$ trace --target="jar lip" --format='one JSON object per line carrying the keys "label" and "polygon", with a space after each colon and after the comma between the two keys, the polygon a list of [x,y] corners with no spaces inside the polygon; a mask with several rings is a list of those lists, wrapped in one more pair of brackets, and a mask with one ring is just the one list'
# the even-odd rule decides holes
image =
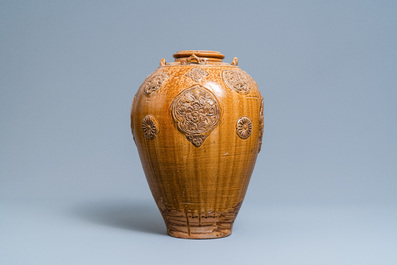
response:
{"label": "jar lip", "polygon": [[197,56],[198,57],[212,58],[217,59],[224,59],[225,57],[223,54],[217,51],[205,50],[181,50],[183,51],[179,51],[174,54],[173,55],[174,58],[180,58],[189,57],[193,55]]}

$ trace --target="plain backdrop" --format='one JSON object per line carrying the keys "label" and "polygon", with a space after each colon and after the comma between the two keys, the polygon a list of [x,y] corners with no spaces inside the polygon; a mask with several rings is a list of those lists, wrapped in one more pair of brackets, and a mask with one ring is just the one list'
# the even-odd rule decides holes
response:
{"label": "plain backdrop", "polygon": [[[0,264],[242,264],[397,264],[397,1],[133,1],[1,1],[0,9]],[[265,103],[265,127],[263,144],[246,198],[231,237],[218,240],[190,241],[166,237],[163,223],[151,196],[130,131],[129,115],[132,98],[145,78],[158,67],[161,57],[171,62],[173,52],[189,49],[215,50],[224,53],[226,63],[238,56],[239,66],[257,81]]]}

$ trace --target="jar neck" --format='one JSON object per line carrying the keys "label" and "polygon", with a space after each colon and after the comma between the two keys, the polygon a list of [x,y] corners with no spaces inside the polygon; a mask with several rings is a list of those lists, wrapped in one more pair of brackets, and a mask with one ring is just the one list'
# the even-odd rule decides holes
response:
{"label": "jar neck", "polygon": [[222,62],[225,56],[219,52],[215,51],[197,50],[186,50],[182,51],[179,51],[172,56],[175,58],[175,62],[179,62],[181,64],[199,64],[217,62]]}

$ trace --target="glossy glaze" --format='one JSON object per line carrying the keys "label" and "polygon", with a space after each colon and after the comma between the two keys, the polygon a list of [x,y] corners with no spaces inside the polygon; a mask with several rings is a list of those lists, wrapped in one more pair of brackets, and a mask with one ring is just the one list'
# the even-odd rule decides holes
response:
{"label": "glossy glaze", "polygon": [[159,68],[145,79],[134,98],[131,115],[131,129],[152,194],[165,221],[169,235],[182,238],[216,238],[228,236],[231,232],[233,224],[244,198],[260,147],[263,128],[263,100],[254,80],[237,66],[238,60],[234,58],[232,64],[224,63],[222,54],[211,51],[182,51],[175,54],[175,62],[167,63],[162,58]]}

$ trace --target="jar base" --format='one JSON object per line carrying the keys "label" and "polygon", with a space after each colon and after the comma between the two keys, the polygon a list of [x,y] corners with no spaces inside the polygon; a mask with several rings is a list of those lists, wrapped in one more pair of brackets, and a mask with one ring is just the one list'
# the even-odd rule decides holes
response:
{"label": "jar base", "polygon": [[227,231],[219,232],[205,232],[197,231],[197,229],[191,229],[195,231],[190,231],[190,234],[186,232],[171,230],[172,231],[168,230],[167,234],[172,237],[184,239],[215,239],[222,238],[230,236],[232,232],[231,230]]}
{"label": "jar base", "polygon": [[198,214],[198,212],[191,212],[187,213],[178,211],[168,211],[167,213],[163,213],[163,217],[167,227],[167,234],[173,237],[189,239],[215,239],[229,236],[232,232],[233,224],[237,214],[237,210],[233,209],[225,212],[210,212]]}

